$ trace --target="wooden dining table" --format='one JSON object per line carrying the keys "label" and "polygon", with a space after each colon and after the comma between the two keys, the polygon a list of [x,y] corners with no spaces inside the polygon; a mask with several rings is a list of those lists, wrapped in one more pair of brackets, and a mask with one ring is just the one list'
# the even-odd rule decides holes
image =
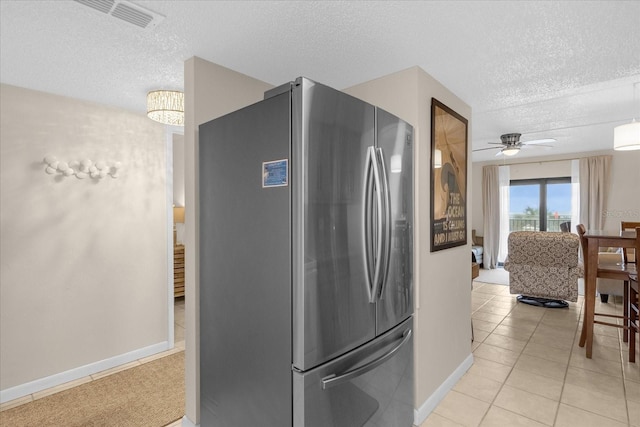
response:
{"label": "wooden dining table", "polygon": [[[585,295],[583,325],[583,331],[579,345],[586,348],[586,358],[592,358],[593,335],[594,328],[596,293],[596,282],[598,275],[598,255],[600,247],[629,248],[636,248],[636,255],[640,247],[640,238],[637,237],[637,230],[615,231],[587,230],[584,236],[586,239],[586,248],[584,256],[585,282]],[[620,272],[624,271],[624,265],[619,264]]]}

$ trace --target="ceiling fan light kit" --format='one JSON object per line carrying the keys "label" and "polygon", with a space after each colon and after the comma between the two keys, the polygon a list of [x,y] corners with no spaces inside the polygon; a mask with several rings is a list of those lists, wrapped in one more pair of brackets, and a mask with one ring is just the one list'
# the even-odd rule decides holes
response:
{"label": "ceiling fan light kit", "polygon": [[520,151],[520,147],[506,147],[508,148],[504,148],[499,152],[502,154],[506,156],[512,156],[516,155]]}
{"label": "ceiling fan light kit", "polygon": [[640,149],[640,123],[633,120],[632,123],[615,127],[614,130],[614,150],[625,151],[636,150]]}

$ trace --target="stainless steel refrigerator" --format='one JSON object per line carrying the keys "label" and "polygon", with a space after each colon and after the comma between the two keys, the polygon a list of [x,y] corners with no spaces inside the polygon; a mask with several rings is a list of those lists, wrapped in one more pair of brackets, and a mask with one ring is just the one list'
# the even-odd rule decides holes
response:
{"label": "stainless steel refrigerator", "polygon": [[413,127],[388,112],[348,95],[303,77],[267,92],[262,101],[199,126],[200,311],[201,427],[355,427],[359,426],[410,427],[413,421],[413,301],[412,264],[413,240]]}

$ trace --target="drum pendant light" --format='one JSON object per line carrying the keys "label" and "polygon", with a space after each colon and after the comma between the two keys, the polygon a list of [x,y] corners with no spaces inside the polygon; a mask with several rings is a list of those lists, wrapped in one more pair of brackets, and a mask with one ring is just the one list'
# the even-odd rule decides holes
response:
{"label": "drum pendant light", "polygon": [[161,90],[152,91],[147,94],[147,116],[153,120],[164,124],[180,126],[184,126],[184,93],[179,91]]}
{"label": "drum pendant light", "polygon": [[628,151],[629,150],[636,150],[640,149],[640,123],[633,120],[632,123],[627,124],[615,127],[614,130],[614,150]]}
{"label": "drum pendant light", "polygon": [[[614,127],[614,150],[627,151],[640,149],[640,122],[636,122],[634,118],[631,123]],[[638,106],[638,83],[634,83],[633,105]]]}

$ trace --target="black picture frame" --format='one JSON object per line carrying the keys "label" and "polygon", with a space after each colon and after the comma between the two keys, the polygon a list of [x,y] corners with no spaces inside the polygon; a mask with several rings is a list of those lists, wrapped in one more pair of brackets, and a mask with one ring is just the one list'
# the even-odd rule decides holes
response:
{"label": "black picture frame", "polygon": [[431,217],[431,252],[455,247],[467,244],[467,166],[468,120],[436,99],[432,97],[431,110]]}

